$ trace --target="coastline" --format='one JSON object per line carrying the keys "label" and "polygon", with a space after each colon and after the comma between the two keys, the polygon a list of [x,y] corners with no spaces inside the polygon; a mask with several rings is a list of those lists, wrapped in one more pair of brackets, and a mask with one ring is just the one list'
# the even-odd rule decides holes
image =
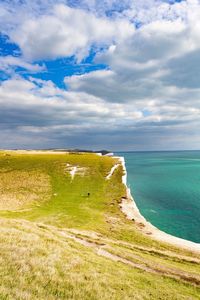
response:
{"label": "coastline", "polygon": [[183,249],[195,252],[200,253],[200,243],[197,243],[177,237],[174,236],[162,231],[153,225],[144,218],[141,214],[131,194],[131,190],[128,188],[127,183],[127,172],[125,164],[125,160],[124,157],[114,157],[119,159],[123,168],[124,174],[122,177],[122,182],[126,187],[126,191],[127,195],[126,198],[122,198],[122,200],[120,204],[121,211],[125,214],[127,219],[132,220],[138,225],[138,229],[144,234],[148,236],[161,242],[164,242]]}

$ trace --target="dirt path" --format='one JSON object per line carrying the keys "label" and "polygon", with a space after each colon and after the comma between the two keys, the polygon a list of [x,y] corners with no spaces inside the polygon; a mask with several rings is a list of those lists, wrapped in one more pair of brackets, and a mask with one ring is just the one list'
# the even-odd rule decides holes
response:
{"label": "dirt path", "polygon": [[136,268],[149,273],[162,275],[169,278],[178,279],[189,283],[195,286],[200,286],[200,276],[195,273],[183,271],[182,269],[166,266],[160,264],[140,256],[133,253],[134,254],[127,253],[129,258],[123,256],[115,253],[116,249],[110,245],[106,243],[104,239],[100,239],[99,235],[97,240],[92,239],[91,241],[90,237],[82,236],[78,234],[62,231],[61,235],[67,238],[71,239],[80,244],[86,247],[92,248],[96,254],[116,262],[122,263],[131,267]]}
{"label": "dirt path", "polygon": [[110,243],[121,247],[125,247],[131,250],[139,250],[145,253],[146,252],[156,255],[160,255],[167,258],[175,259],[175,260],[188,262],[196,264],[200,264],[200,259],[195,257],[188,256],[174,253],[169,250],[161,250],[153,248],[154,247],[141,246],[137,244],[125,242],[126,241],[118,241],[110,239],[106,237],[104,237],[100,234],[95,232],[86,230],[71,229],[67,231],[77,236],[81,236],[82,238],[95,240],[96,241],[100,241],[105,244],[109,244]]}

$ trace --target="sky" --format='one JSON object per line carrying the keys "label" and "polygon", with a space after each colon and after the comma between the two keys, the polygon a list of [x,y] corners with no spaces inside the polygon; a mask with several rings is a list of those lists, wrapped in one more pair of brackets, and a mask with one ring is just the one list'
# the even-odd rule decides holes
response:
{"label": "sky", "polygon": [[0,0],[0,148],[8,149],[23,148],[62,148],[107,149],[113,151],[131,151],[200,149],[200,0],[123,0],[34,0]]}

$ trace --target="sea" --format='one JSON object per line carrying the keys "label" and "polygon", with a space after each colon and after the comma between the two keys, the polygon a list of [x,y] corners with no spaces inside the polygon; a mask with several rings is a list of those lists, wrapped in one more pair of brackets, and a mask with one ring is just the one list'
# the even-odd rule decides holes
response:
{"label": "sea", "polygon": [[174,236],[195,242],[200,243],[200,151],[174,151],[166,152],[121,152],[116,154],[125,158],[127,173],[127,183],[131,190],[131,193],[141,213],[148,221],[161,230]]}

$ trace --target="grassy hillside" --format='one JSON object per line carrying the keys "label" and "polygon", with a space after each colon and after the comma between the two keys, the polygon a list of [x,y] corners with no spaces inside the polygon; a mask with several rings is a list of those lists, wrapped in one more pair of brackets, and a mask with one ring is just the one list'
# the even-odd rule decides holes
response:
{"label": "grassy hillside", "polygon": [[[123,172],[122,167],[118,167],[109,180],[105,180],[111,169],[116,164],[117,159],[88,154],[22,154],[15,152],[2,152],[0,154],[0,273],[0,299],[127,299],[200,299],[200,256],[156,241],[142,234],[137,224],[126,219],[119,209],[120,200],[125,194],[125,188],[121,182]],[[74,167],[76,167],[76,173],[72,179]]]}

